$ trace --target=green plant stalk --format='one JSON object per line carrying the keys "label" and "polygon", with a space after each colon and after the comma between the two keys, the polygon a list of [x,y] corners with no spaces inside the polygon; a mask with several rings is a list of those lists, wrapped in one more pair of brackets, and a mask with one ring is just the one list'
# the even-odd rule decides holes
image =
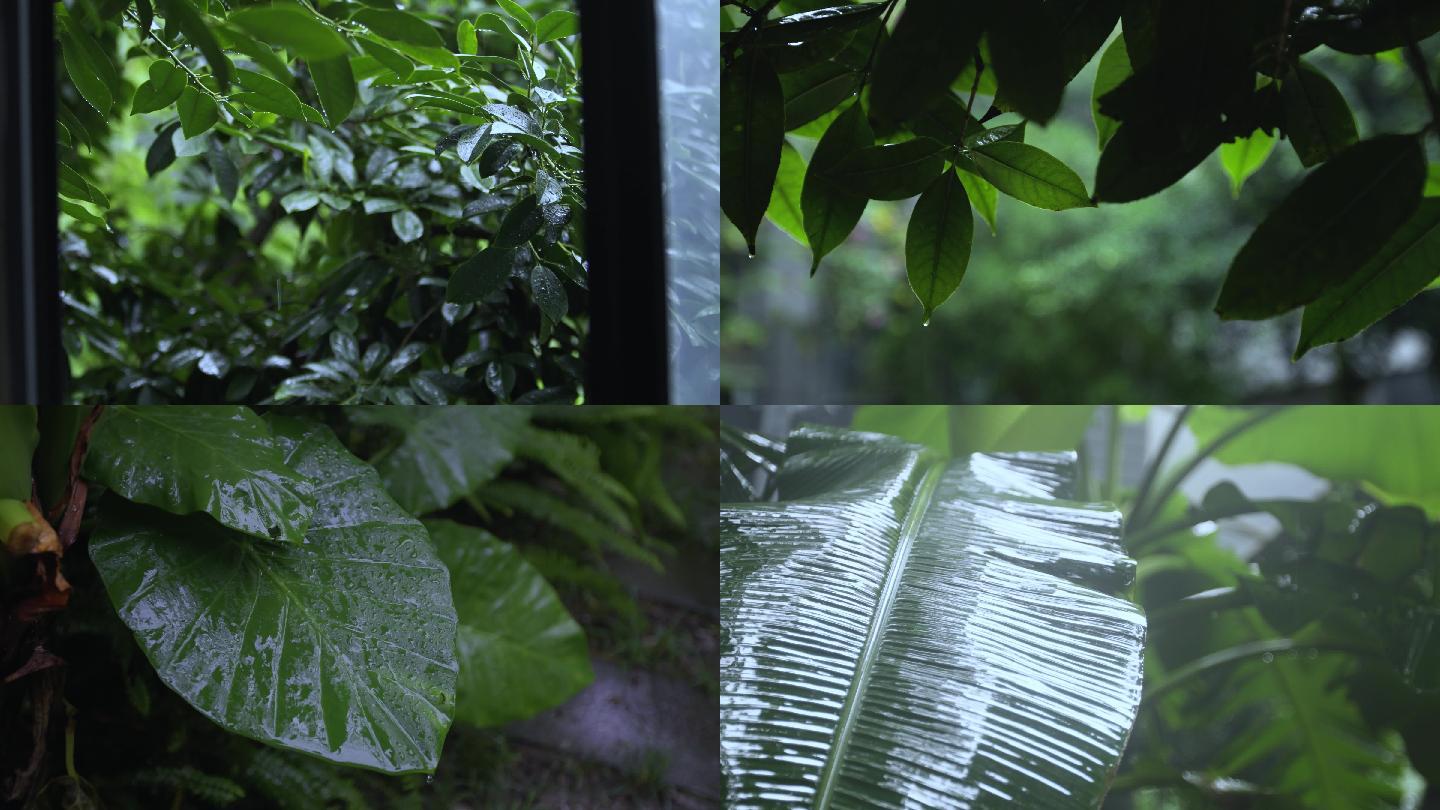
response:
{"label": "green plant stalk", "polygon": [[1132,517],[1138,515],[1146,503],[1146,499],[1158,476],[1161,465],[1168,455],[1180,429],[1187,420],[1194,407],[1193,405],[1184,405],[1175,418],[1141,479],[1141,483],[1131,507]]}
{"label": "green plant stalk", "polygon": [[1249,514],[1264,513],[1263,509],[1249,507],[1227,511],[1215,512],[1191,512],[1184,517],[1164,524],[1144,528],[1127,536],[1127,547],[1133,552],[1139,552],[1152,543],[1176,532],[1193,528],[1207,522]]}
{"label": "green plant stalk", "polygon": [[1120,473],[1120,452],[1121,448],[1120,413],[1118,405],[1112,405],[1108,408],[1107,445],[1107,469],[1101,494],[1102,500],[1109,501],[1113,500]]}
{"label": "green plant stalk", "polygon": [[1131,527],[1146,528],[1153,515],[1174,493],[1188,476],[1204,461],[1212,456],[1231,441],[1260,423],[1284,410],[1286,406],[1277,406],[1263,409],[1254,415],[1236,424],[1200,449],[1167,479],[1149,505],[1132,514],[1129,522]]}
{"label": "green plant stalk", "polygon": [[0,538],[8,540],[17,528],[34,524],[34,517],[25,503],[21,501],[12,499],[0,499]]}
{"label": "green plant stalk", "polygon": [[1374,657],[1373,651],[1355,645],[1336,642],[1303,642],[1290,638],[1277,638],[1245,643],[1202,656],[1178,668],[1143,692],[1142,702],[1153,703],[1166,693],[1204,673],[1236,664],[1254,658],[1288,652],[1298,649],[1351,654],[1362,657]]}

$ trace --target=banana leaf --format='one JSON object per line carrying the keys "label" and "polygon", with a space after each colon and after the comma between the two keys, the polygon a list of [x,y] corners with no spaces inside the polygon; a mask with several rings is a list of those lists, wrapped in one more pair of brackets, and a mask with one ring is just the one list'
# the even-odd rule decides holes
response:
{"label": "banana leaf", "polygon": [[791,434],[777,480],[778,502],[722,505],[721,744],[728,808],[1081,807],[1098,805],[1122,753],[1140,701],[1145,620],[1138,608],[1117,594],[1132,583],[1135,565],[1120,549],[1121,515],[1111,508],[1070,501],[1074,454],[973,455],[948,461],[918,445],[878,434],[804,428]]}

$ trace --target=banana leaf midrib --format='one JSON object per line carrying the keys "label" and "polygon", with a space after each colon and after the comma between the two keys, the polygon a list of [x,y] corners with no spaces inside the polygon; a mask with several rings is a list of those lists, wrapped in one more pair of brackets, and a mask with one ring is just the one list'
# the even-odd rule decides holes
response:
{"label": "banana leaf midrib", "polygon": [[865,643],[856,666],[856,674],[842,708],[835,738],[820,776],[815,805],[816,810],[828,808],[839,762],[843,760],[857,711],[862,702],[873,668],[872,664],[880,648],[890,617],[903,572],[929,505],[947,466],[945,460],[932,460],[908,506],[899,541],[887,571],[879,602],[870,622]]}
{"label": "banana leaf midrib", "polygon": [[1120,515],[1110,506],[1069,500],[1076,462],[1073,454],[938,456],[924,447],[874,433],[803,428],[791,434],[778,474],[778,500],[726,503],[722,510],[722,765],[730,807],[820,810],[909,806],[972,808],[1088,806],[1099,802],[1119,760],[1139,702],[1144,618],[1121,593],[1133,582],[1134,566],[1119,544]]}

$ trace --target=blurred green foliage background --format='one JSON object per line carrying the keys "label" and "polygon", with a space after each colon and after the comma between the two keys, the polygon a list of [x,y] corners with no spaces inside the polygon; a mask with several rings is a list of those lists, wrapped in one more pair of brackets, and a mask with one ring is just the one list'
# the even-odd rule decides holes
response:
{"label": "blurred green foliage background", "polygon": [[[747,259],[739,232],[726,222],[722,255],[722,374],[725,402],[743,403],[1092,402],[1220,402],[1265,401],[1366,402],[1434,401],[1440,394],[1433,348],[1440,325],[1440,306],[1433,294],[1422,295],[1352,341],[1311,352],[1299,363],[1290,362],[1301,312],[1266,322],[1221,322],[1212,310],[1227,267],[1254,228],[1305,173],[1288,142],[1281,142],[1235,200],[1217,152],[1176,186],[1140,202],[1052,213],[1005,198],[1000,201],[997,236],[977,218],[974,252],[963,284],[928,327],[904,277],[903,234],[912,203],[871,202],[857,231],[808,278],[809,252],[768,222],[761,227],[758,258]],[[1334,79],[1354,110],[1362,139],[1378,132],[1417,131],[1425,125],[1428,114],[1413,76],[1397,59],[1348,56],[1322,49],[1308,57]],[[1062,159],[1092,185],[1098,154],[1089,103],[1095,68],[1093,61],[1067,89],[1062,113],[1048,127],[1029,126],[1026,140]],[[791,135],[789,140],[806,155],[815,144]]]}

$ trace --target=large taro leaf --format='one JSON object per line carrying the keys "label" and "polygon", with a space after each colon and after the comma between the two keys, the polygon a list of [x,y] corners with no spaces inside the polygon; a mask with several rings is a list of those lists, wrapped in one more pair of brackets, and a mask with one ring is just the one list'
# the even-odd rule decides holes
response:
{"label": "large taro leaf", "polygon": [[371,459],[390,493],[404,507],[416,515],[450,507],[496,476],[511,460],[529,419],[529,410],[523,407],[444,406],[403,408],[377,407],[348,409],[347,414],[357,423],[388,426],[401,434],[398,441]]}
{"label": "large taro leaf", "polygon": [[301,544],[257,543],[200,515],[181,517],[107,496],[89,549],[115,607],[164,682],[206,716],[232,732],[334,761],[389,772],[433,772],[455,707],[457,622],[447,569],[432,549],[425,528],[387,496],[375,472],[341,446],[327,428],[291,419],[271,419],[276,441],[287,463],[317,482],[316,514]]}
{"label": "large taro leaf", "polygon": [[790,435],[778,485],[781,501],[722,506],[722,760],[730,807],[872,808],[877,807],[1080,807],[1097,805],[1118,762],[1139,704],[1145,620],[1135,605],[1114,594],[1131,580],[1135,566],[1119,548],[1120,514],[1064,499],[1072,473],[1073,454],[975,455],[946,461],[918,446],[879,434],[803,429]]}
{"label": "large taro leaf", "polygon": [[[1440,450],[1440,410],[1430,406],[1394,406],[1357,408],[1342,406],[1299,406],[1284,409],[1223,444],[1214,455],[1225,464],[1291,463],[1327,479],[1360,483],[1381,500],[1390,504],[1414,504],[1424,509],[1433,517],[1440,516],[1440,469],[1434,462]],[[1251,409],[1208,406],[1197,409],[1188,422],[1200,443],[1209,443],[1256,414]]]}
{"label": "large taro leaf", "polygon": [[483,530],[443,520],[425,521],[438,553],[456,581],[456,611],[459,619],[458,648],[460,675],[455,719],[478,726],[491,726],[525,718],[562,703],[593,681],[585,635],[546,580],[512,547]]}
{"label": "large taro leaf", "polygon": [[300,543],[311,520],[315,497],[311,482],[287,465],[267,425],[248,408],[237,406],[109,406],[94,427],[84,466],[84,475],[132,501],[155,506],[178,515],[204,511],[225,526],[256,537]]}

